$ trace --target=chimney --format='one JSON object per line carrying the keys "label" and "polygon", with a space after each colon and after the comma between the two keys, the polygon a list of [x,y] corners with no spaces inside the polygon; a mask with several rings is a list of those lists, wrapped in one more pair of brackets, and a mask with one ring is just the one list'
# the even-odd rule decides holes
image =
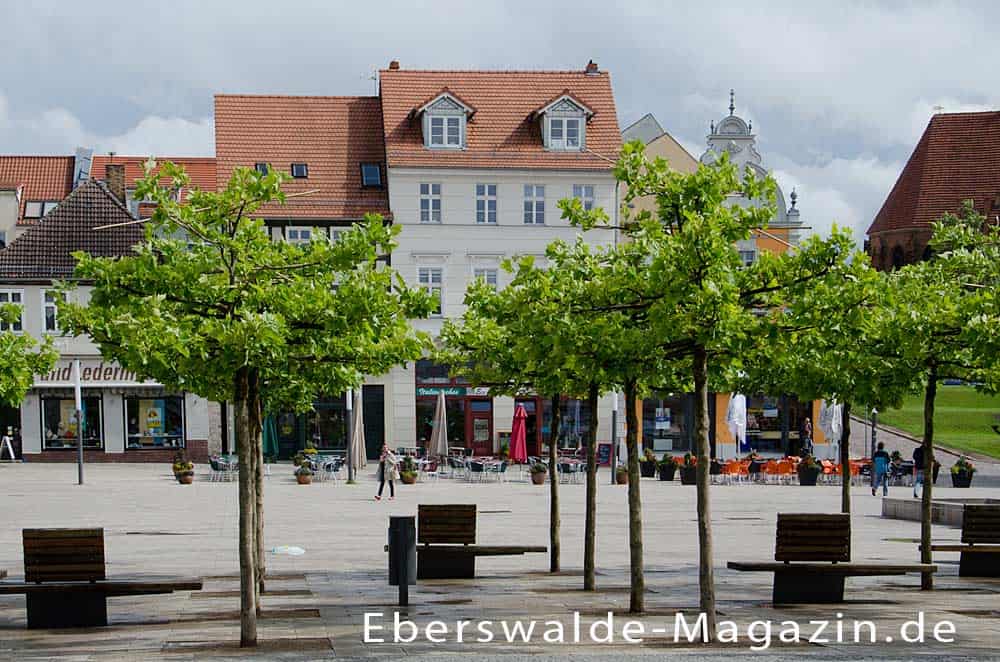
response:
{"label": "chimney", "polygon": [[400,69],[400,64],[398,60],[392,60],[389,64],[389,70],[391,70],[395,71]]}
{"label": "chimney", "polygon": [[125,182],[125,164],[107,164],[105,171],[105,183],[110,192],[122,203],[126,205]]}
{"label": "chimney", "polygon": [[591,58],[588,62],[585,68],[585,73],[589,75],[595,75],[599,73],[599,69],[597,64]]}

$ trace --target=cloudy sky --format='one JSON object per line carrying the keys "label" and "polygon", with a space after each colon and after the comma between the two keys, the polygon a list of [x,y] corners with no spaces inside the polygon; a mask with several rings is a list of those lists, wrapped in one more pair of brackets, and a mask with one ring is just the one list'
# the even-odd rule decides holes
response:
{"label": "cloudy sky", "polygon": [[591,58],[611,72],[622,128],[649,111],[697,157],[703,149],[709,122],[725,115],[729,88],[735,88],[737,113],[753,121],[766,167],[772,168],[786,192],[797,187],[803,219],[821,233],[835,223],[854,227],[859,238],[882,203],[936,106],[947,112],[1000,108],[996,69],[1000,50],[994,27],[1000,23],[1000,5],[968,2],[676,2],[631,2],[621,11],[608,2],[502,2],[368,3],[324,1],[155,2],[102,0],[88,3],[18,2],[5,8],[4,66],[0,68],[0,153],[69,153],[80,144],[121,154],[206,155],[213,154],[212,95],[218,92],[327,94],[373,94],[372,71],[398,58],[404,68],[578,69]]}

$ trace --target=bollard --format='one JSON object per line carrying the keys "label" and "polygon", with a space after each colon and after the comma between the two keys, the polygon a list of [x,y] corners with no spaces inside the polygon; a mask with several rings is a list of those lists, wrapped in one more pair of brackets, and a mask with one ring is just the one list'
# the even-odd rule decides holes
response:
{"label": "bollard", "polygon": [[389,568],[389,586],[399,586],[399,606],[408,606],[408,588],[410,584],[416,584],[416,550],[415,517],[411,516],[391,516],[388,531],[388,543],[385,549],[389,554],[388,564]]}

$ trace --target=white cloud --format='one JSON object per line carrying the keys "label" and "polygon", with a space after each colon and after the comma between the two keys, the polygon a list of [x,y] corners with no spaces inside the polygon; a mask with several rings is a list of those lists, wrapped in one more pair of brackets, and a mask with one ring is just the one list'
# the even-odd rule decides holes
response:
{"label": "white cloud", "polygon": [[162,155],[209,156],[214,155],[214,131],[211,117],[195,120],[173,117],[148,116],[121,133],[106,135],[87,129],[75,115],[65,108],[56,107],[47,109],[33,116],[23,116],[13,112],[5,96],[0,95],[0,140],[4,153],[43,154],[68,154],[77,146],[91,147],[98,153],[113,151],[119,154],[142,155]]}

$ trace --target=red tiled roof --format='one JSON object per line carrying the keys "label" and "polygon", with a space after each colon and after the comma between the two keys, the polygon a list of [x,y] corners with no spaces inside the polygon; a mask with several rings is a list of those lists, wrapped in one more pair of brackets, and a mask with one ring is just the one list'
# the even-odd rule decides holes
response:
{"label": "red tiled roof", "polygon": [[[183,166],[191,181],[192,187],[208,191],[216,191],[216,176],[215,159],[211,157],[181,157],[155,156],[158,171],[160,165],[168,161]],[[95,155],[92,160],[91,171],[91,178],[98,179],[105,179],[105,165],[112,163],[125,165],[125,177],[126,185],[130,187],[138,180],[144,177],[144,165],[149,156],[123,156]]]}
{"label": "red tiled roof", "polygon": [[60,201],[72,190],[72,181],[74,169],[74,156],[0,156],[0,181],[15,187],[24,185],[17,223],[23,225],[36,223],[38,219],[23,219],[25,203],[29,201]]}
{"label": "red tiled roof", "polygon": [[72,252],[83,251],[95,256],[114,257],[131,254],[133,247],[144,238],[143,224],[137,223],[99,230],[93,229],[98,226],[134,221],[127,208],[110,193],[102,182],[92,179],[83,183],[69,194],[58,207],[25,231],[0,252],[0,279],[41,279],[64,278],[72,275],[76,264]]}
{"label": "red tiled roof", "polygon": [[[291,163],[307,163],[308,178],[289,180],[283,189],[288,193],[319,189],[315,194],[288,199],[284,206],[269,205],[260,212],[266,218],[280,219],[355,220],[372,211],[390,218],[384,168],[385,159],[380,100],[376,97],[255,96],[236,95],[216,95],[215,100],[215,119],[217,182],[220,189],[225,186],[234,168],[238,166],[253,167],[256,162],[266,162],[287,174]],[[361,162],[377,162],[382,168],[382,189],[362,187],[360,166]]]}
{"label": "red tiled roof", "polygon": [[945,212],[957,213],[965,200],[972,199],[980,213],[988,214],[992,203],[1000,192],[1000,110],[991,112],[938,114],[933,117],[867,233],[873,235],[894,230],[923,228],[940,219]]}
{"label": "red tiled roof", "polygon": [[[491,168],[528,168],[610,170],[622,145],[609,73],[586,74],[582,71],[430,71],[390,69],[379,71],[387,156],[389,167],[424,166]],[[467,144],[464,150],[431,150],[424,147],[421,123],[410,117],[411,111],[445,88],[477,110],[467,125]],[[544,149],[540,126],[532,113],[567,92],[596,113],[586,126],[586,152],[548,151]]]}

